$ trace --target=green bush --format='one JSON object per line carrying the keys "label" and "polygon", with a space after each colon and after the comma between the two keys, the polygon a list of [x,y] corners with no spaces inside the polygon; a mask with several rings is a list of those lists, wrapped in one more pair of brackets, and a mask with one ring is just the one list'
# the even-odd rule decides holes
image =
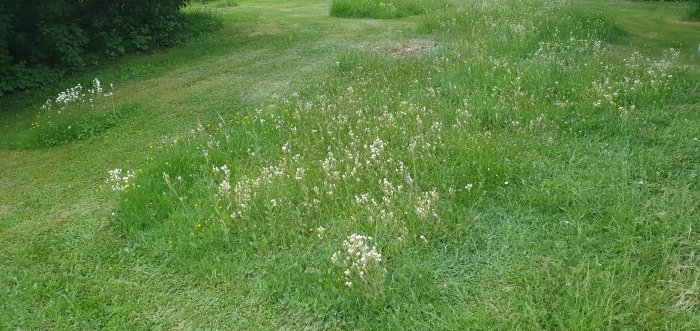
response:
{"label": "green bush", "polygon": [[0,3],[0,95],[14,90],[31,88],[45,84],[68,72],[79,70],[103,57],[117,57],[130,52],[146,51],[158,48],[171,46],[182,41],[186,21],[179,11],[189,0],[119,0],[115,1],[93,0],[76,1],[72,0],[36,0],[23,2],[17,1]]}
{"label": "green bush", "polygon": [[331,16],[353,18],[397,18],[414,15],[418,15],[428,11],[444,7],[446,4],[444,0],[387,0],[383,1],[377,0],[332,0],[330,11]]}
{"label": "green bush", "polygon": [[688,12],[687,17],[690,20],[696,21],[700,21],[700,0],[696,0],[690,7]]}

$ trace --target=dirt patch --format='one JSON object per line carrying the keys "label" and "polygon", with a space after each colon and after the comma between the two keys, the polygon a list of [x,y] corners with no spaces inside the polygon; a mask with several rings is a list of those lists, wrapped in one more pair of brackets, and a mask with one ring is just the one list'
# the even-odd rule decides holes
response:
{"label": "dirt patch", "polygon": [[426,51],[430,51],[439,48],[439,44],[436,42],[412,42],[408,43],[405,43],[398,47],[391,48],[390,51],[391,54],[406,56],[406,55],[410,55]]}

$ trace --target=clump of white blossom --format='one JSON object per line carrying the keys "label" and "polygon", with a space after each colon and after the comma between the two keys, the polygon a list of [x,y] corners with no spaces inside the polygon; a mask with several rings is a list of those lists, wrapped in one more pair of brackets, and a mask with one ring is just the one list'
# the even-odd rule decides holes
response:
{"label": "clump of white blossom", "polygon": [[351,234],[343,243],[344,249],[334,253],[331,258],[332,263],[345,269],[343,273],[344,284],[350,288],[353,284],[353,280],[364,280],[368,273],[377,268],[382,259],[381,255],[377,250],[375,245],[370,247],[373,237],[357,234]]}
{"label": "clump of white blossom", "polygon": [[[87,102],[92,106],[95,100],[101,97],[108,97],[113,95],[112,92],[105,92],[99,79],[98,78],[94,78],[91,86],[86,89],[80,84],[77,85],[64,91],[59,92],[55,99],[48,99],[41,108],[44,110],[51,110],[55,104],[60,105],[60,110],[64,110],[67,105],[77,103],[81,104]],[[109,88],[113,88],[112,83]]]}
{"label": "clump of white blossom", "polygon": [[223,173],[223,178],[218,186],[219,190],[218,195],[222,197],[226,197],[230,195],[231,191],[230,176],[230,170],[225,163],[220,167],[213,166],[213,173],[219,173],[219,172]]}
{"label": "clump of white blossom", "polygon": [[[608,107],[622,111],[632,111],[636,109],[635,102],[646,100],[648,102],[662,102],[669,97],[673,89],[674,77],[675,72],[683,72],[686,68],[678,63],[680,51],[672,49],[665,51],[661,59],[652,59],[642,56],[639,52],[635,52],[623,60],[624,76],[604,75],[601,79],[592,82],[593,94],[597,97],[592,106],[598,108]],[[607,65],[604,72],[610,71]]]}
{"label": "clump of white blossom", "polygon": [[416,205],[416,215],[421,219],[425,220],[432,217],[436,219],[440,219],[435,210],[435,206],[439,201],[439,196],[436,190],[433,190],[428,192],[424,192],[423,195],[418,197]]}
{"label": "clump of white blossom", "polygon": [[108,171],[108,178],[106,179],[106,183],[112,190],[117,191],[124,191],[130,187],[129,183],[135,176],[135,172],[131,170],[124,171],[124,170],[118,168]]}

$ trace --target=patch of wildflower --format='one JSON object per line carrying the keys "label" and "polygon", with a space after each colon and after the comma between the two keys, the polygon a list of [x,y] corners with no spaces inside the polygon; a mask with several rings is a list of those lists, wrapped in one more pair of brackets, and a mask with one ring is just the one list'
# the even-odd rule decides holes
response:
{"label": "patch of wildflower", "polygon": [[221,181],[218,186],[218,195],[221,197],[226,197],[230,196],[231,191],[230,176],[230,169],[225,164],[219,167],[214,166],[213,171],[215,174],[222,173],[223,177]]}
{"label": "patch of wildflower", "polygon": [[353,286],[353,281],[363,281],[367,277],[369,273],[377,272],[381,272],[380,262],[383,260],[381,255],[377,250],[375,245],[370,247],[373,237],[357,234],[351,234],[343,243],[343,249],[334,253],[331,258],[333,264],[344,269],[342,278],[345,285],[349,287]]}
{"label": "patch of wildflower", "polygon": [[[109,97],[114,94],[111,92],[105,92],[99,79],[98,78],[94,78],[91,86],[86,89],[80,84],[77,85],[64,91],[59,92],[56,98],[47,100],[40,109],[48,111],[53,109],[55,104],[61,108],[57,111],[60,113],[70,104],[82,104],[86,102],[93,106],[95,100],[102,97]],[[112,83],[109,88],[113,88]]]}
{"label": "patch of wildflower", "polygon": [[130,182],[135,176],[135,172],[131,170],[125,171],[121,169],[117,168],[108,171],[108,178],[106,179],[106,183],[112,190],[117,191],[123,191],[127,190],[130,186]]}
{"label": "patch of wildflower", "polygon": [[[592,81],[592,91],[596,98],[592,105],[597,108],[609,108],[621,111],[634,111],[637,104],[655,104],[665,102],[670,96],[675,82],[676,73],[684,71],[685,67],[678,64],[679,51],[669,48],[660,59],[652,59],[643,56],[638,52],[634,52],[628,57],[623,59],[621,67],[624,68],[622,75],[603,75],[602,79]],[[605,65],[602,72],[619,72],[609,65]]]}
{"label": "patch of wildflower", "polygon": [[48,100],[43,104],[35,119],[31,124],[31,130],[35,132],[34,137],[37,143],[46,146],[52,146],[76,140],[92,137],[113,126],[120,121],[123,114],[115,110],[115,106],[112,101],[110,113],[97,111],[99,109],[109,110],[108,106],[102,102],[97,103],[99,99],[113,96],[112,92],[106,92],[99,79],[95,78],[90,86],[86,87],[80,84],[58,93],[56,97]]}
{"label": "patch of wildflower", "polygon": [[439,219],[439,217],[435,210],[435,206],[439,201],[439,196],[436,190],[431,190],[433,191],[425,192],[420,196],[417,199],[415,210],[417,216],[421,219],[425,220],[431,218]]}
{"label": "patch of wildflower", "polygon": [[380,2],[379,5],[381,9],[385,11],[389,16],[394,15],[395,12],[396,14],[397,9],[393,2]]}
{"label": "patch of wildflower", "polygon": [[[295,165],[299,163],[299,155],[294,155],[289,158],[282,158],[277,164],[262,167],[259,176],[255,177],[244,176],[233,185],[230,182],[230,173],[227,168],[222,170],[221,166],[218,171],[224,173],[224,179],[218,186],[218,194],[223,197],[229,198],[232,208],[229,215],[233,219],[246,217],[251,210],[254,200],[264,193],[278,181],[293,179],[297,181],[301,181],[305,175],[303,168],[294,168]],[[275,207],[284,199],[270,199],[270,206]],[[293,175],[289,173],[293,171]]]}

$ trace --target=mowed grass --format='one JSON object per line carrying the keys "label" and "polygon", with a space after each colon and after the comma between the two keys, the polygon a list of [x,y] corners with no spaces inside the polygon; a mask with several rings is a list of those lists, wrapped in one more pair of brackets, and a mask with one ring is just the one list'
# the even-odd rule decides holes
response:
{"label": "mowed grass", "polygon": [[[700,80],[699,25],[683,21],[685,4],[594,1],[455,1],[438,10],[394,20],[333,18],[327,1],[216,1],[186,9],[197,13],[214,12],[223,22],[222,29],[172,50],[129,58],[47,88],[0,100],[0,328],[5,329],[446,329],[693,329],[700,324],[700,240],[698,233],[700,190]],[[65,139],[48,144],[36,139],[36,123],[48,121],[40,105],[65,89],[96,78],[114,84],[113,95],[93,109],[78,109],[63,119],[62,129],[120,110],[120,116],[85,136],[57,134]],[[135,174],[126,182],[107,173],[114,169]]]}

